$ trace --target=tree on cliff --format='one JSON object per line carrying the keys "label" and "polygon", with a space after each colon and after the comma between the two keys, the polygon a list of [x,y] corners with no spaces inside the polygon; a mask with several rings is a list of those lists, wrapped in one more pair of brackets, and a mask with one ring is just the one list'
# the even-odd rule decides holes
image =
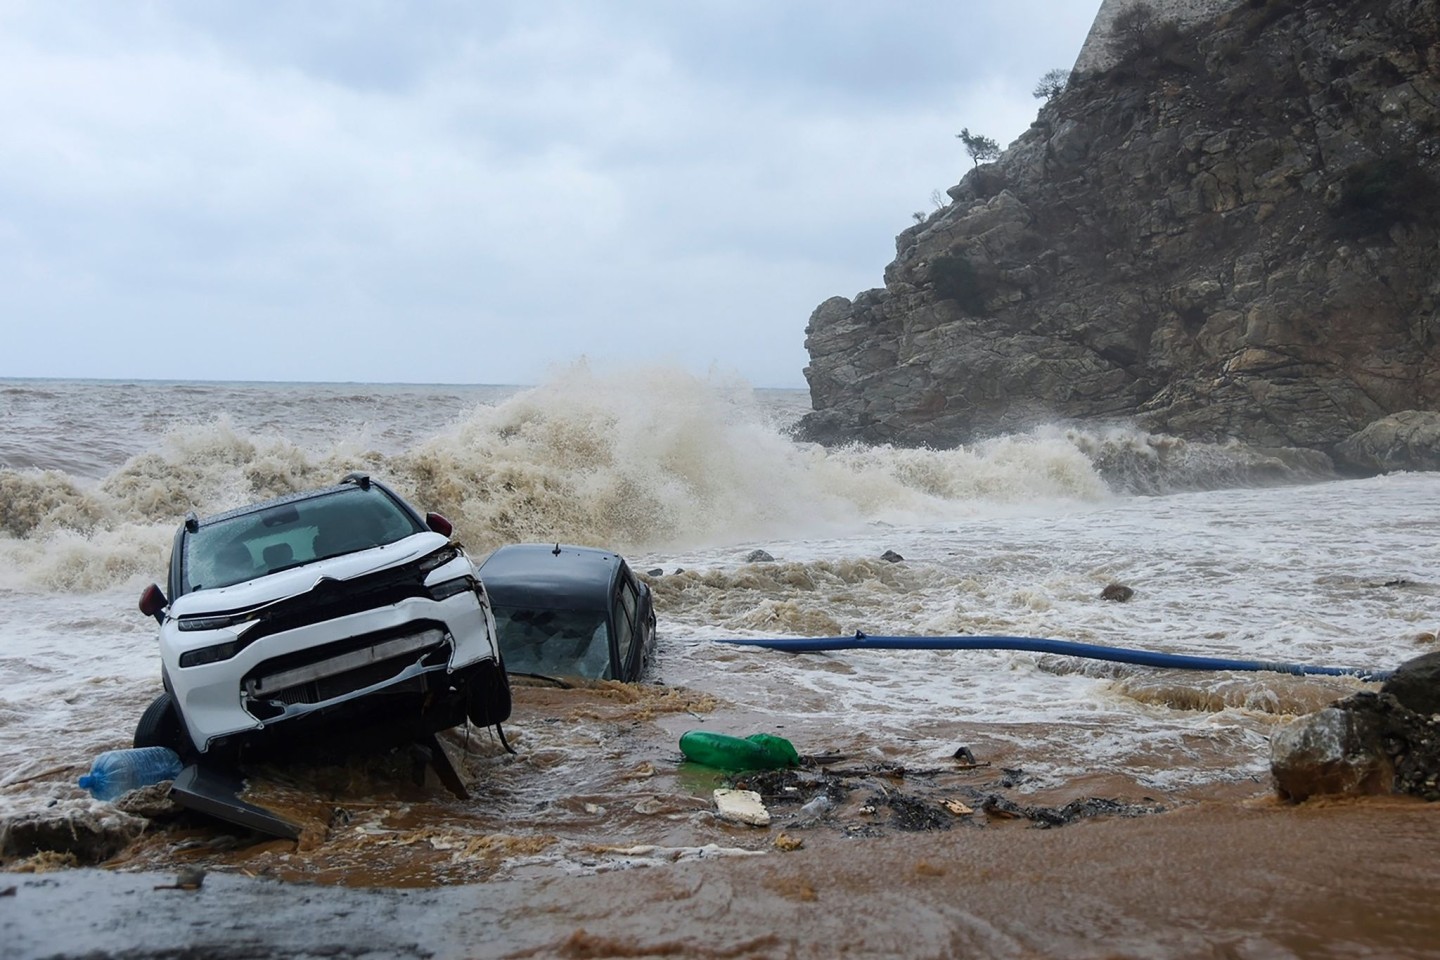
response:
{"label": "tree on cliff", "polygon": [[963,142],[966,149],[977,167],[980,162],[994,160],[999,156],[999,147],[995,140],[978,134],[973,134],[966,128],[962,128],[962,132],[956,135]]}
{"label": "tree on cliff", "polygon": [[1033,91],[1034,98],[1049,100],[1063,92],[1068,85],[1069,71],[1059,68],[1055,68],[1046,72],[1038,82]]}

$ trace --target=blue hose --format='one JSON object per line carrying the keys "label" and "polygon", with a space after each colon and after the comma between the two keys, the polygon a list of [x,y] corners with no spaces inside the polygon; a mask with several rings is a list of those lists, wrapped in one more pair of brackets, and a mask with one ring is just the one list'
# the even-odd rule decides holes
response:
{"label": "blue hose", "polygon": [[1217,671],[1265,671],[1296,675],[1354,676],[1367,681],[1387,680],[1393,671],[1366,668],[1332,667],[1171,654],[1052,639],[1006,636],[967,636],[933,637],[870,636],[858,631],[854,636],[819,638],[722,638],[718,642],[761,647],[795,653],[861,649],[904,650],[969,650],[996,649],[1019,650],[1166,668]]}

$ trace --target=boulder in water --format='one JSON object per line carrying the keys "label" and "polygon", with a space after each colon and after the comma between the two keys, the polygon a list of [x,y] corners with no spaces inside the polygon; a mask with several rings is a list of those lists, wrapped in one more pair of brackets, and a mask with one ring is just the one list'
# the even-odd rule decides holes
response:
{"label": "boulder in water", "polygon": [[1277,791],[1285,798],[1297,801],[1321,795],[1407,794],[1440,801],[1440,689],[1436,686],[1440,652],[1417,657],[1398,668],[1379,693],[1361,692],[1298,720],[1272,737],[1271,767]]}
{"label": "boulder in water", "polygon": [[1336,448],[1337,458],[1347,465],[1368,472],[1386,472],[1404,470],[1440,471],[1440,412],[1409,410],[1392,414],[1375,421],[1343,441]]}
{"label": "boulder in water", "polygon": [[1342,702],[1301,718],[1278,732],[1271,738],[1271,768],[1277,790],[1284,798],[1299,802],[1318,795],[1372,795],[1390,792],[1395,772],[1380,743],[1379,733],[1369,714],[1349,708]]}
{"label": "boulder in water", "polygon": [[1428,716],[1440,714],[1440,650],[1414,658],[1401,666],[1382,687],[1382,692],[1393,696],[1405,708],[1416,713]]}

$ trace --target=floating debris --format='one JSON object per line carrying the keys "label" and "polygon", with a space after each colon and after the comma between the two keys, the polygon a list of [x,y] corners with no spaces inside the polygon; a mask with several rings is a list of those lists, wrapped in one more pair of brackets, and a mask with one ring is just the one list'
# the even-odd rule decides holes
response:
{"label": "floating debris", "polygon": [[759,794],[753,791],[719,788],[713,794],[719,818],[755,826],[768,826],[771,821],[770,813],[765,807]]}

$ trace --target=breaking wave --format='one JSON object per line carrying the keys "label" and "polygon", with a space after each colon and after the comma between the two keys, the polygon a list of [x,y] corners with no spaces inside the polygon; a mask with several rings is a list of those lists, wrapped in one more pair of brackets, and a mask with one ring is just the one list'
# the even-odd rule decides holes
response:
{"label": "breaking wave", "polygon": [[1320,481],[1336,477],[1330,458],[1316,451],[1296,448],[1257,448],[1235,441],[1220,443],[1191,442],[1165,435],[1150,434],[1124,425],[1095,428],[1073,428],[1065,431],[1066,438],[1090,460],[1098,474],[1117,492],[1142,495]]}
{"label": "breaking wave", "polygon": [[[744,381],[660,368],[599,377],[580,364],[541,386],[475,406],[397,451],[380,452],[358,441],[299,444],[282,431],[244,430],[225,415],[169,430],[160,441],[96,481],[55,470],[0,470],[0,555],[13,577],[54,589],[89,590],[159,571],[175,524],[189,509],[205,514],[327,483],[355,469],[383,478],[423,508],[438,510],[454,520],[460,538],[478,553],[507,542],[542,540],[605,545],[623,551],[671,549],[767,537],[821,536],[871,523],[927,522],[977,515],[1006,505],[1103,499],[1117,492],[1154,492],[1277,474],[1300,480],[1300,468],[1244,450],[1184,444],[1120,428],[1096,432],[1051,428],[947,450],[854,446],[832,449],[796,442]],[[336,412],[315,412],[297,400],[289,417],[299,425]],[[311,405],[357,399],[301,396]]]}

